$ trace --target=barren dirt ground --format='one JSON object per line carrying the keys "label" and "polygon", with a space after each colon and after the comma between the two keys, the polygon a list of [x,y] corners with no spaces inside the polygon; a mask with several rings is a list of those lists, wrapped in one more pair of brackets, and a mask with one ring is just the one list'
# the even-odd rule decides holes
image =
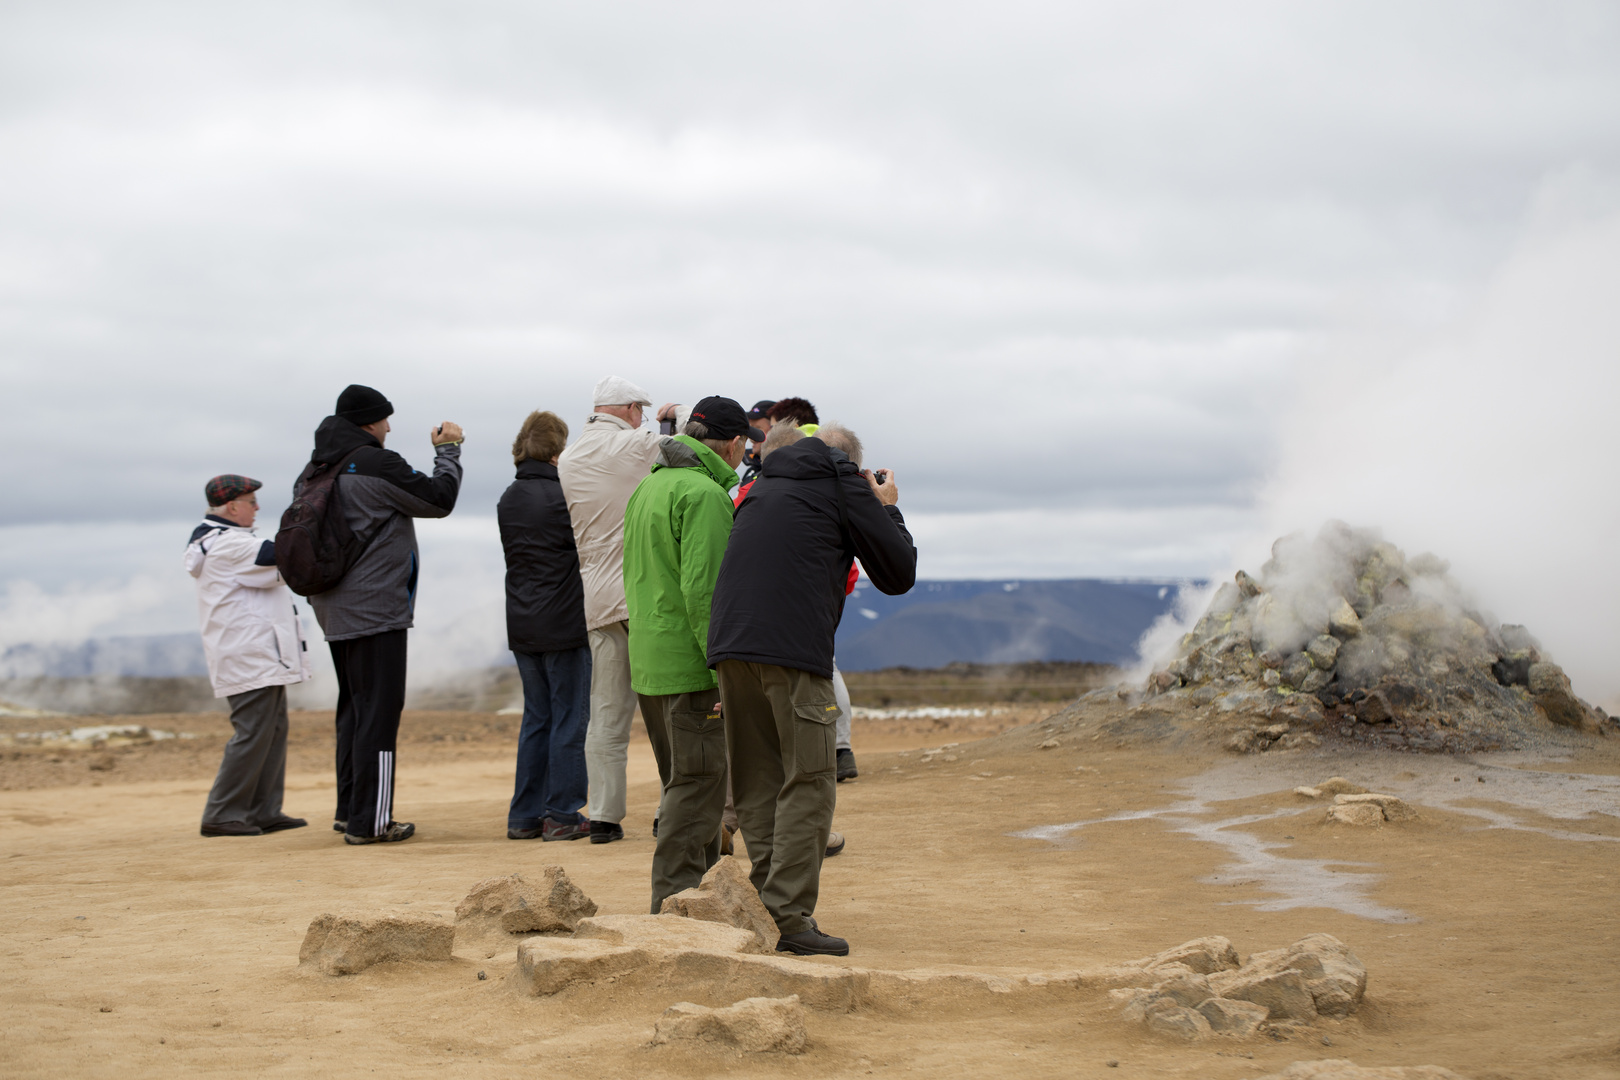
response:
{"label": "barren dirt ground", "polygon": [[[570,991],[549,1000],[520,996],[504,979],[513,959],[460,954],[449,964],[388,964],[340,979],[299,971],[296,957],[309,920],[327,910],[406,903],[448,914],[476,880],[559,863],[607,914],[645,911],[657,781],[645,741],[633,744],[627,841],[613,844],[513,842],[503,838],[516,718],[469,714],[407,714],[395,815],[418,824],[417,838],[400,845],[348,848],[329,828],[332,789],[323,716],[297,718],[286,807],[313,827],[259,838],[201,839],[196,826],[220,743],[217,718],[140,718],[154,726],[204,731],[204,738],[122,751],[93,771],[82,757],[16,754],[0,761],[0,951],[0,1073],[8,1077],[209,1075],[798,1076],[1250,1077],[1302,1060],[1347,1057],[1362,1065],[1441,1064],[1475,1078],[1620,1077],[1620,810],[1557,818],[1493,796],[1521,770],[1540,771],[1602,803],[1620,766],[1614,740],[1566,761],[1367,757],[1312,751],[1252,759],[1164,753],[1081,739],[1042,751],[1038,735],[967,741],[1044,712],[1028,710],[934,730],[929,722],[856,724],[861,778],[840,786],[836,827],[850,838],[847,852],[826,863],[818,920],[852,942],[852,966],[1014,972],[1071,970],[1139,957],[1204,934],[1226,934],[1244,955],[1325,930],[1354,948],[1371,973],[1360,1013],[1286,1041],[1174,1043],[1118,1020],[1099,993],[1070,1006],[809,1014],[810,1049],[800,1058],[649,1044],[655,1019],[679,997]],[[1369,831],[1323,823],[1320,804],[1301,810],[1292,786],[1338,774],[1404,784],[1422,819]],[[1183,785],[1214,772],[1203,802],[1177,818],[1106,821],[1045,839],[1013,837],[1022,830],[1164,808],[1187,798]],[[1334,875],[1352,875],[1382,919],[1325,906],[1277,907]],[[1309,872],[1279,878],[1240,858],[1244,845]],[[1186,829],[1234,818],[1220,844]],[[962,742],[927,764],[913,748]]]}

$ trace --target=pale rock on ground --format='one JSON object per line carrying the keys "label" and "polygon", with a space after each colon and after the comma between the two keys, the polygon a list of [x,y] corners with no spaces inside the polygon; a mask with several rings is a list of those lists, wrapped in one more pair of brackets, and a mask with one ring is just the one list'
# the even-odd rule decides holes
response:
{"label": "pale rock on ground", "polygon": [[677,1003],[666,1010],[656,1025],[654,1045],[684,1040],[712,1042],[754,1053],[767,1052],[802,1054],[806,1045],[805,1011],[797,994],[784,998],[752,997],[723,1008],[710,1008],[686,1002]]}
{"label": "pale rock on ground", "polygon": [[730,855],[721,858],[704,876],[699,886],[666,897],[661,906],[660,915],[674,915],[733,926],[752,931],[757,940],[756,953],[774,953],[779,934],[778,929],[750,881],[747,864]]}
{"label": "pale rock on ground", "polygon": [[1374,804],[1347,804],[1334,806],[1329,809],[1326,821],[1333,823],[1361,826],[1381,826],[1385,820],[1382,810]]}
{"label": "pale rock on ground", "polygon": [[451,959],[455,933],[453,925],[436,914],[408,912],[348,912],[323,914],[312,921],[300,950],[299,965],[315,967],[329,976],[353,974],[379,963],[394,961],[447,961]]}
{"label": "pale rock on ground", "polygon": [[[1143,1023],[1152,1031],[1194,1040],[1215,1033],[1247,1037],[1259,1031],[1263,1023],[1311,1022],[1320,1015],[1343,1018],[1353,1012],[1365,994],[1366,968],[1338,939],[1326,934],[1312,934],[1284,949],[1255,953],[1239,968],[1229,942],[1222,938],[1202,938],[1138,963],[1142,972],[1157,979],[1151,987],[1127,987],[1110,992],[1122,1005],[1122,1018]],[[1207,969],[1207,974],[1192,969],[1194,964]]]}
{"label": "pale rock on ground", "polygon": [[1414,820],[1419,816],[1412,807],[1396,796],[1376,793],[1340,794],[1335,796],[1335,804],[1328,812],[1327,821],[1362,826],[1378,826],[1386,822],[1397,822]]}
{"label": "pale rock on ground", "polygon": [[1345,1059],[1328,1059],[1308,1062],[1296,1062],[1279,1072],[1257,1078],[1257,1080],[1469,1080],[1464,1076],[1446,1068],[1434,1066],[1360,1067]]}
{"label": "pale rock on ground", "polygon": [[482,945],[495,948],[509,947],[514,934],[572,932],[579,920],[595,914],[598,906],[569,880],[562,866],[542,867],[540,882],[530,882],[518,873],[502,878],[491,878],[478,882],[456,908],[455,935],[459,945]]}

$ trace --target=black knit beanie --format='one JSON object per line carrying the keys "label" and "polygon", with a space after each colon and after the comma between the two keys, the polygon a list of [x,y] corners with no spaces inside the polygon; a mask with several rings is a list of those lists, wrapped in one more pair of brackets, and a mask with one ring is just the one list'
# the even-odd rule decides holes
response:
{"label": "black knit beanie", "polygon": [[385,396],[373,388],[358,384],[351,384],[342,391],[337,400],[336,415],[357,425],[364,426],[385,419],[394,412],[394,407]]}

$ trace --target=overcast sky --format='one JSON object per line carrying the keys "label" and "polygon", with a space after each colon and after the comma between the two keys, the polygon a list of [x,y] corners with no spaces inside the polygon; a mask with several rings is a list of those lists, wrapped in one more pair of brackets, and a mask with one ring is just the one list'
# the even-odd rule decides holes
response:
{"label": "overcast sky", "polygon": [[0,356],[13,452],[0,501],[0,643],[139,626],[184,630],[190,595],[176,553],[209,475],[232,470],[263,478],[266,515],[280,513],[318,422],[347,382],[376,385],[397,404],[391,446],[425,466],[429,425],[450,418],[468,428],[460,524],[425,523],[424,605],[441,575],[499,562],[489,515],[510,474],[509,442],[532,407],[583,420],[595,379],[617,372],[666,400],[805,396],[864,435],[871,462],[895,469],[927,577],[1190,575],[1223,572],[1278,520],[1276,497],[1301,416],[1346,425],[1335,384],[1466,334],[1537,236],[1579,234],[1620,207],[1620,9],[1611,3],[963,4],[104,3],[47,2],[0,5]]}

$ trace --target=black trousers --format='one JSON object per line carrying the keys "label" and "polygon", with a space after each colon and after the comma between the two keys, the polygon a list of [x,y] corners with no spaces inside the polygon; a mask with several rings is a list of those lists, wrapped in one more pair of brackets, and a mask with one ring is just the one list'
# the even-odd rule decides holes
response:
{"label": "black trousers", "polygon": [[357,836],[380,836],[391,824],[397,735],[405,696],[407,656],[407,631],[403,629],[329,643],[339,688],[336,716],[336,769],[338,794],[334,820],[346,822],[346,833]]}

